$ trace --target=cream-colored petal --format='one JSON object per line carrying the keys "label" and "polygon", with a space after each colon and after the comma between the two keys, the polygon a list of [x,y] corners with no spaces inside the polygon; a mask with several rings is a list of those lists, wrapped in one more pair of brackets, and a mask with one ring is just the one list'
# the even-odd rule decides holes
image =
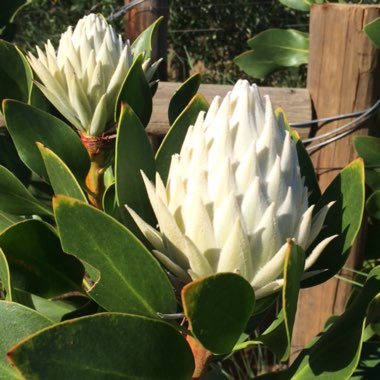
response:
{"label": "cream-colored petal", "polygon": [[160,262],[172,273],[176,276],[182,281],[186,283],[191,281],[191,279],[188,273],[182,268],[174,262],[168,258],[165,254],[162,253],[157,250],[153,250],[153,253]]}
{"label": "cream-colored petal", "polygon": [[333,235],[321,241],[313,250],[310,255],[306,258],[305,263],[305,270],[309,269],[316,261],[322,252],[333,239],[334,239],[339,235]]}
{"label": "cream-colored petal", "polygon": [[162,252],[164,252],[164,245],[162,235],[155,229],[147,223],[132,209],[126,205],[125,206],[126,208],[129,213],[132,217],[136,224],[139,228],[140,230],[146,238],[152,245],[154,247],[158,250]]}
{"label": "cream-colored petal", "polygon": [[284,284],[284,280],[283,279],[279,279],[272,282],[268,284],[261,288],[255,289],[254,288],[255,296],[256,300],[263,298],[274,293],[279,292],[282,288]]}
{"label": "cream-colored petal", "polygon": [[234,223],[227,240],[220,253],[219,264],[218,262],[217,272],[236,272],[248,280],[253,272],[252,261],[252,257],[249,243],[246,232],[240,218],[237,218]]}
{"label": "cream-colored petal", "polygon": [[279,275],[283,272],[286,253],[288,249],[290,249],[288,241],[280,249],[273,257],[273,258],[263,265],[256,274],[253,279],[248,279],[251,281],[251,285],[255,288],[262,288],[273,281],[278,279]]}

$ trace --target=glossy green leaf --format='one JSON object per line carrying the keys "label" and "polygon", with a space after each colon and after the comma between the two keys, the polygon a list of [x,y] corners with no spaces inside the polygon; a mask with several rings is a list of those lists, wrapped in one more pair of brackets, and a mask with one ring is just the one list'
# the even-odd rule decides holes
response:
{"label": "glossy green leaf", "polygon": [[5,167],[13,173],[20,181],[26,185],[29,184],[31,177],[31,172],[20,159],[16,149],[12,140],[6,128],[0,128],[0,165]]}
{"label": "glossy green leaf", "polygon": [[157,20],[141,33],[136,39],[131,46],[134,56],[136,56],[143,53],[145,59],[150,58],[152,51],[152,41],[157,28],[160,23],[163,19],[163,17],[159,17]]}
{"label": "glossy green leaf", "polygon": [[380,341],[373,341],[371,342],[364,342],[363,345],[359,364],[354,373],[350,378],[350,380],[376,380],[380,372]]}
{"label": "glossy green leaf", "polygon": [[[36,311],[50,320],[56,323],[60,322],[62,318],[76,311],[79,306],[78,303],[71,300],[70,297],[61,297],[62,299],[57,298],[51,299],[44,298],[28,292],[18,289],[14,289],[13,293],[14,295],[13,300],[16,302]],[[82,297],[76,296],[79,298],[86,299],[83,295]],[[97,310],[93,310],[94,314]]]}
{"label": "glossy green leaf", "polygon": [[323,0],[322,1],[308,0],[279,0],[282,4],[292,9],[294,9],[300,11],[309,12],[311,4],[320,2],[319,3],[323,2]]}
{"label": "glossy green leaf", "polygon": [[81,379],[102,380],[125,379],[163,380],[174,380],[191,379],[194,366],[191,351],[184,338],[170,325],[161,321],[133,315],[110,313],[103,313],[94,316],[82,318],[65,322],[44,330],[12,348],[8,356],[23,376],[28,379]]}
{"label": "glossy green leaf", "polygon": [[37,143],[38,148],[40,151],[45,164],[46,169],[48,174],[49,181],[52,186],[54,190],[55,194],[60,194],[72,197],[81,201],[86,202],[88,201],[82,189],[72,173],[66,164],[51,150],[45,147],[41,143]]}
{"label": "glossy green leaf", "polygon": [[[32,72],[25,58],[19,49],[14,45],[0,39],[0,108],[2,111],[2,103],[4,99],[16,99],[24,102],[28,102],[32,85]],[[0,20],[2,16],[0,9]],[[1,27],[1,19],[0,21],[0,29]]]}
{"label": "glossy green leaf", "polygon": [[336,318],[334,323],[319,337],[308,347],[302,352],[281,379],[303,380],[312,379],[334,380],[339,379],[349,379],[359,362],[362,344],[362,336],[366,315],[366,311],[373,298],[380,292],[380,265],[371,271],[364,286],[358,295],[349,307],[340,317]]}
{"label": "glossy green leaf", "polygon": [[172,125],[178,117],[190,102],[195,95],[196,95],[198,90],[201,83],[201,74],[195,74],[189,78],[177,89],[169,103],[168,115],[169,121],[169,125]]}
{"label": "glossy green leaf", "polygon": [[194,124],[200,112],[206,112],[208,109],[208,103],[202,95],[196,94],[178,117],[167,133],[156,154],[156,167],[158,172],[159,172],[164,183],[166,183],[172,155],[180,152],[181,147],[187,132],[189,126]]}
{"label": "glossy green leaf", "polygon": [[23,339],[44,328],[52,325],[52,321],[46,318],[35,311],[17,303],[14,303],[6,301],[0,301],[0,372],[0,379],[7,380],[19,379],[19,376],[6,360],[6,354],[9,348]]}
{"label": "glossy green leaf", "polygon": [[5,292],[5,300],[10,301],[12,301],[12,292],[10,279],[10,275],[8,263],[6,257],[3,252],[1,248],[0,249],[0,282],[1,286],[0,290],[3,295]]}
{"label": "glossy green leaf", "polygon": [[380,220],[380,190],[373,192],[369,197],[366,204],[366,208],[368,212],[368,214],[372,217]]}
{"label": "glossy green leaf", "polygon": [[150,119],[152,111],[152,94],[144,73],[142,66],[144,61],[142,53],[135,60],[129,70],[119,93],[115,109],[115,121],[120,114],[122,103],[127,103],[133,110],[140,120],[142,124],[146,127]]}
{"label": "glossy green leaf", "polygon": [[87,152],[80,140],[79,136],[69,126],[59,119],[43,111],[23,103],[11,100],[7,100],[4,104],[4,113],[7,127],[16,147],[22,161],[32,170],[39,175],[46,178],[47,174],[45,166],[36,142],[40,142],[46,147],[50,149],[62,159],[78,179],[84,181],[90,166],[90,160]]}
{"label": "glossy green leaf", "polygon": [[303,250],[292,242],[289,241],[284,264],[284,284],[282,292],[282,309],[275,322],[256,340],[260,340],[269,347],[272,352],[274,352],[279,360],[284,361],[288,360],[290,352],[293,327],[295,319],[299,291],[301,278],[304,271],[305,256]]}
{"label": "glossy green leaf", "polygon": [[311,268],[310,271],[319,270],[323,270],[323,272],[303,281],[301,286],[305,287],[312,286],[325,281],[337,273],[339,269],[343,266],[360,228],[363,215],[365,200],[364,175],[364,169],[363,160],[360,158],[355,160],[343,169],[326,190],[317,204],[315,213],[323,206],[333,201],[335,202],[328,213],[324,223],[325,227],[321,231],[317,238],[306,254],[309,254],[316,244],[323,239],[333,235],[338,235],[335,239],[331,241]]}
{"label": "glossy green leaf", "polygon": [[0,34],[1,32],[1,28],[7,24],[7,23],[12,22],[15,16],[22,8],[24,6],[30,3],[31,3],[32,0],[2,0],[0,4]]}
{"label": "glossy green leaf", "polygon": [[244,330],[249,319],[253,312],[255,300],[253,290],[251,286],[244,278],[239,275],[231,273],[218,273],[190,283],[183,288],[181,294],[184,311],[189,323],[190,330],[200,343],[208,350],[215,353],[227,353],[231,351]]}
{"label": "glossy green leaf", "polygon": [[370,187],[372,191],[375,191],[380,190],[380,168],[378,169],[366,169],[365,172],[365,181],[366,185]]}
{"label": "glossy green leaf", "polygon": [[358,156],[362,157],[364,161],[366,168],[373,168],[380,167],[380,138],[369,136],[356,136],[353,140],[354,147]]}
{"label": "glossy green leaf", "polygon": [[18,216],[5,213],[6,212],[0,212],[0,233],[5,229],[14,224],[22,220],[22,218]]}
{"label": "glossy green leaf", "polygon": [[48,207],[35,198],[15,176],[8,170],[0,165],[0,210],[6,213],[18,215],[30,215],[34,214],[43,215],[51,215],[52,213]]}
{"label": "glossy green leaf", "polygon": [[379,17],[374,20],[366,25],[365,24],[364,30],[368,37],[376,46],[376,47],[380,49],[380,17]]}
{"label": "glossy green leaf", "polygon": [[54,209],[64,251],[71,253],[100,271],[100,279],[88,294],[105,309],[111,311],[131,312],[142,315],[157,317],[157,312],[166,313],[176,312],[176,302],[170,282],[158,263],[150,253],[132,233],[110,216],[92,207],[67,197],[59,196],[54,199]]}
{"label": "glossy green leaf", "polygon": [[316,204],[321,196],[321,192],[316,175],[313,164],[309,155],[305,147],[302,142],[300,137],[297,131],[290,128],[288,121],[284,112],[281,108],[276,108],[276,117],[281,120],[282,123],[284,123],[292,138],[294,142],[295,141],[300,168],[301,174],[305,179],[305,185],[308,189],[309,193],[309,204]]}
{"label": "glossy green leaf", "polygon": [[[155,173],[155,162],[152,149],[144,128],[139,119],[128,104],[123,104],[122,110],[117,132],[115,162],[115,179],[116,199],[122,214],[127,212],[125,208],[126,204],[141,216],[146,221],[155,226],[155,219],[156,220],[149,201],[141,173],[142,170],[148,178],[154,181]],[[128,213],[126,225],[134,232],[139,229],[135,225]]]}
{"label": "glossy green leaf", "polygon": [[59,239],[54,229],[46,223],[36,220],[27,220],[16,224],[4,231],[0,236],[0,245],[6,256],[11,272],[13,287],[17,287],[46,298],[57,296],[63,293],[74,291],[81,291],[81,285],[84,273],[83,267],[79,261],[73,257],[63,253]]}
{"label": "glossy green leaf", "polygon": [[283,67],[293,67],[308,63],[308,49],[309,41],[308,34],[292,29],[269,29],[248,40],[248,44],[252,50],[245,52],[234,59],[239,68],[249,75],[255,78],[264,78],[269,74]]}

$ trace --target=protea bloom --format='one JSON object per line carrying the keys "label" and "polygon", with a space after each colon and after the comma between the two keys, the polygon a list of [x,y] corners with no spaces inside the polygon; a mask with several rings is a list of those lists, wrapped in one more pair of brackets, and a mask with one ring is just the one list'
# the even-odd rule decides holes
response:
{"label": "protea bloom", "polygon": [[[114,110],[117,97],[127,73],[134,59],[129,41],[123,43],[121,35],[117,35],[103,17],[91,14],[80,19],[74,29],[70,26],[61,37],[57,52],[49,40],[45,45],[45,52],[37,47],[38,58],[29,53],[28,60],[42,83],[36,83],[42,92],[66,119],[80,132],[90,136],[99,136],[109,128],[112,123]],[[143,65],[148,82],[152,77],[159,62],[150,66],[147,59]]]}
{"label": "protea bloom", "polygon": [[[262,100],[256,86],[240,80],[221,102],[219,97],[214,99],[207,114],[200,113],[194,126],[189,128],[180,153],[172,156],[166,187],[157,173],[155,186],[144,176],[145,185],[159,225],[159,232],[147,224],[135,213],[129,209],[140,229],[155,248],[155,255],[171,272],[186,282],[217,272],[237,272],[250,282],[258,299],[280,289],[283,283],[282,274],[288,238],[292,239],[304,249],[308,248],[320,232],[330,205],[326,206],[313,216],[313,206],[308,207],[308,191],[301,176],[295,145],[285,127],[276,121],[269,97]],[[335,236],[321,241],[306,260],[305,270],[311,266],[324,248]]]}

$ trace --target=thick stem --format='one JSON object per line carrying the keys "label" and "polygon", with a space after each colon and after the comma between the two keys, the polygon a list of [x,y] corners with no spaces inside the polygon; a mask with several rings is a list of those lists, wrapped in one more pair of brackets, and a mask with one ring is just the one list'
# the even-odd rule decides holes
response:
{"label": "thick stem", "polygon": [[96,137],[85,135],[81,135],[81,141],[89,153],[91,165],[86,178],[86,185],[90,192],[89,197],[90,202],[96,207],[100,209],[102,208],[102,200],[105,189],[104,182],[104,173],[107,166],[110,161],[110,157],[113,153],[114,147],[114,139],[107,136]]}
{"label": "thick stem", "polygon": [[187,340],[190,346],[193,353],[195,364],[195,368],[192,379],[195,380],[201,380],[205,379],[209,364],[212,357],[212,353],[206,349],[196,340],[192,336],[188,335]]}

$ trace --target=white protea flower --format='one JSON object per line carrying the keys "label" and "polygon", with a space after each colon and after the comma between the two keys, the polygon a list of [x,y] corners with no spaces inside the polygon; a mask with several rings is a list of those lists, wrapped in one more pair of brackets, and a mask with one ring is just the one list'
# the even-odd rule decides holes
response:
{"label": "white protea flower", "polygon": [[[45,53],[37,46],[37,59],[33,54],[29,53],[27,58],[42,83],[36,83],[42,92],[66,119],[80,132],[90,136],[99,136],[105,131],[112,120],[117,97],[127,73],[134,59],[129,41],[124,43],[121,36],[116,33],[103,17],[93,14],[89,14],[78,21],[74,29],[70,26],[62,35],[56,52],[49,39],[45,45]],[[149,60],[145,60],[143,67],[148,81],[152,78],[159,62],[149,65]]]}
{"label": "white protea flower", "polygon": [[[276,121],[269,97],[262,100],[256,86],[240,80],[223,100],[218,97],[214,99],[207,114],[200,113],[194,126],[189,128],[180,153],[172,156],[166,187],[157,173],[155,186],[144,176],[145,185],[159,225],[159,232],[146,223],[132,210],[128,209],[141,230],[155,248],[155,255],[171,272],[186,282],[218,272],[237,272],[250,282],[258,299],[281,289],[283,283],[282,274],[288,238],[292,239],[304,249],[308,248],[320,232],[330,205],[326,206],[313,216],[314,206],[308,206],[308,192],[301,177],[296,149],[288,131]],[[305,271],[311,266],[324,248],[336,236],[331,236],[318,244],[306,260]]]}

